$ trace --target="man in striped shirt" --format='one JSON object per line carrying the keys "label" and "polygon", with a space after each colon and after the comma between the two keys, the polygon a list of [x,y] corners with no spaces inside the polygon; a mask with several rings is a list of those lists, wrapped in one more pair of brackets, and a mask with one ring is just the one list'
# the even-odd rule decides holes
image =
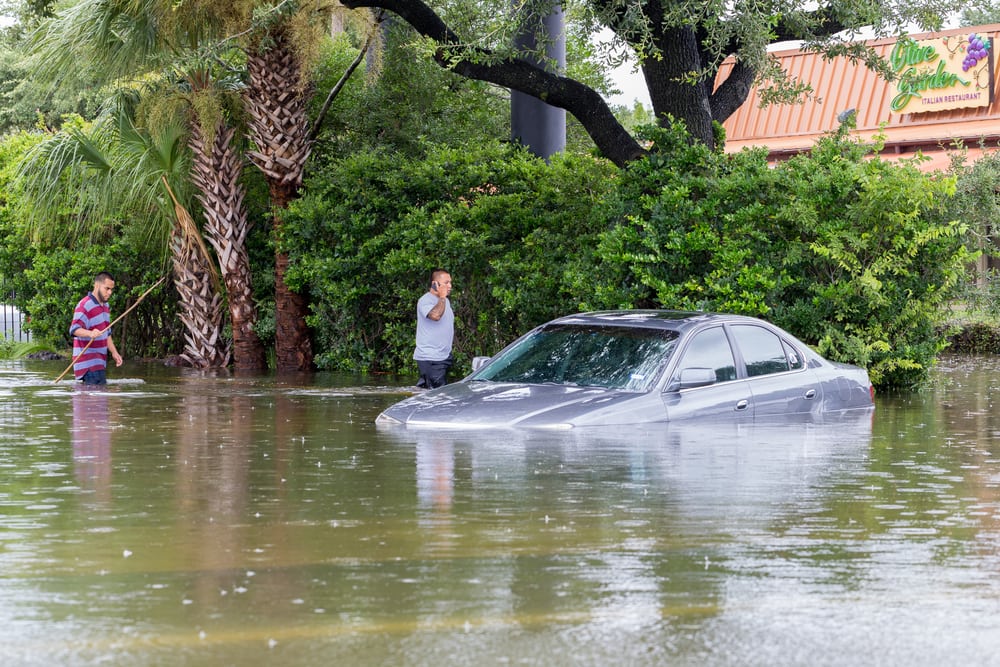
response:
{"label": "man in striped shirt", "polygon": [[123,361],[111,337],[109,299],[114,289],[115,281],[108,272],[100,272],[95,276],[93,290],[79,302],[74,311],[73,320],[70,326],[70,334],[73,339],[74,376],[87,385],[101,385],[106,384],[107,353],[110,352],[117,366],[121,366]]}

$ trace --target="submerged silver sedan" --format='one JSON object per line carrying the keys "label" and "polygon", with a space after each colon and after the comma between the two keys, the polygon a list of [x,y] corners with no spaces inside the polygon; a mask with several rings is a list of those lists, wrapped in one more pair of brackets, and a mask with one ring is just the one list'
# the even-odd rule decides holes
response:
{"label": "submerged silver sedan", "polygon": [[491,358],[476,358],[473,374],[456,383],[414,395],[386,409],[376,420],[377,424],[461,428],[506,427],[569,428],[589,426],[606,426],[699,419],[755,420],[786,415],[820,415],[831,412],[872,409],[874,392],[866,371],[856,366],[828,361],[793,336],[766,321],[750,317],[712,313],[642,310],[581,313],[560,318],[533,329]]}

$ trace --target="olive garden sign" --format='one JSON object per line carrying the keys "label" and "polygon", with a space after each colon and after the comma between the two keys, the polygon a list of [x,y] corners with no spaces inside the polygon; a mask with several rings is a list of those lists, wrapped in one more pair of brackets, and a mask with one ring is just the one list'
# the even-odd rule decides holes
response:
{"label": "olive garden sign", "polygon": [[988,106],[992,101],[993,79],[993,47],[988,38],[972,33],[968,35],[919,40],[904,38],[895,43],[890,55],[890,65],[897,76],[896,93],[891,102],[891,111],[902,114],[921,113],[969,107]]}

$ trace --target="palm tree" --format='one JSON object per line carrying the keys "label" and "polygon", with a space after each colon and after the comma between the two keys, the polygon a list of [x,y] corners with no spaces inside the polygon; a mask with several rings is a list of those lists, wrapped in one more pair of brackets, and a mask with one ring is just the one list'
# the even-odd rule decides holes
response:
{"label": "palm tree", "polygon": [[[216,254],[226,288],[233,334],[234,359],[236,370],[253,371],[265,369],[267,365],[264,347],[255,329],[258,311],[252,295],[252,279],[246,241],[250,226],[245,203],[245,188],[241,180],[243,165],[242,153],[237,149],[237,129],[228,124],[223,114],[202,119],[193,110],[188,143],[192,156],[191,178],[205,217],[205,233]],[[209,69],[195,71],[187,78],[194,94],[215,90]],[[202,128],[202,120],[215,124],[210,133]]]}
{"label": "palm tree", "polygon": [[[184,131],[176,126],[167,126],[155,137],[138,132],[126,119],[105,116],[87,132],[78,127],[69,127],[35,146],[19,166],[19,181],[31,206],[29,229],[35,239],[61,240],[70,243],[91,233],[94,227],[128,210],[133,220],[148,227],[151,234],[161,234],[167,221],[175,287],[181,295],[181,319],[188,331],[182,356],[190,365],[203,368],[228,365],[229,351],[222,334],[224,321],[221,301],[212,286],[214,265],[184,206],[175,198],[174,189],[184,188],[182,175],[189,169],[183,150]],[[67,220],[62,211],[73,210],[71,218]]]}
{"label": "palm tree", "polygon": [[187,211],[176,199],[165,178],[164,186],[170,196],[175,208],[177,224],[172,227],[169,244],[175,277],[175,285],[181,295],[182,308],[180,317],[188,332],[185,336],[186,352],[191,349],[197,353],[194,357],[186,353],[181,355],[189,364],[197,368],[224,367],[228,365],[230,356],[229,347],[220,335],[224,323],[222,301],[218,283],[218,275],[197,228]]}
{"label": "palm tree", "polygon": [[[310,131],[306,107],[313,93],[307,77],[314,47],[327,33],[334,5],[314,0],[283,0],[259,12],[255,3],[244,0],[206,0],[177,13],[167,0],[134,0],[125,4],[103,0],[84,0],[65,15],[61,30],[52,31],[43,42],[48,44],[40,71],[54,77],[74,69],[76,62],[93,62],[93,68],[111,78],[150,70],[153,63],[167,63],[178,54],[207,51],[215,62],[231,65],[233,44],[242,43],[248,76],[242,101],[248,118],[248,134],[255,147],[246,154],[269,182],[275,237],[276,364],[280,371],[310,370],[313,366],[313,352],[306,321],[308,307],[305,297],[287,286],[288,256],[281,248],[284,209],[297,196],[316,131]],[[206,177],[213,165],[226,164],[231,175],[233,166],[227,129],[199,120],[202,141],[191,143],[196,155],[196,181],[203,190],[199,196],[208,216],[217,216],[206,226],[212,243],[242,239],[240,215],[226,219],[220,212],[234,213],[240,207],[243,193],[210,188],[237,184],[233,178],[218,180]],[[246,254],[216,247],[230,289],[230,306],[243,309],[233,314],[234,334],[247,335],[246,341],[236,342],[237,365],[258,363],[251,326],[243,326],[253,302],[231,291],[249,272],[228,262],[241,262]],[[371,27],[371,12],[362,11],[362,24]],[[333,97],[331,92],[317,125]],[[227,36],[211,44],[211,37]]]}
{"label": "palm tree", "polygon": [[291,41],[287,22],[283,22],[252,39],[247,50],[248,83],[244,95],[245,107],[248,114],[249,135],[256,148],[247,154],[267,180],[272,204],[273,224],[276,239],[275,266],[275,290],[276,364],[279,371],[309,371],[313,365],[313,350],[305,318],[309,312],[306,298],[288,288],[285,279],[288,267],[288,256],[281,248],[282,212],[297,195],[302,182],[305,165],[312,148],[306,107],[313,89],[303,82],[303,64]]}
{"label": "palm tree", "polygon": [[[305,46],[292,37],[317,33],[317,28],[332,10],[305,1],[294,13],[282,12],[277,8],[261,30],[250,31],[246,46],[248,79],[243,97],[248,117],[249,135],[256,148],[247,155],[268,181],[272,207],[273,226],[277,242],[275,257],[276,329],[276,363],[279,371],[304,371],[313,368],[313,351],[306,320],[309,311],[307,299],[289,288],[285,281],[289,259],[280,246],[283,227],[282,211],[298,196],[305,169],[317,131],[333,99],[361,61],[371,44],[383,17],[366,11],[360,13],[360,24],[369,35],[360,54],[328,96],[311,129],[306,108],[315,90],[306,77],[309,37],[304,38]],[[312,32],[292,29],[304,24],[313,28]]]}
{"label": "palm tree", "polygon": [[[74,70],[78,61],[94,63],[93,68],[109,81],[122,76],[139,77],[176,64],[181,42],[197,55],[197,40],[213,22],[205,12],[192,13],[185,24],[168,23],[173,15],[164,13],[165,3],[154,0],[131,4],[108,3],[102,0],[86,0],[51,22],[37,43],[42,74],[54,79]],[[206,217],[205,232],[217,255],[228,297],[229,313],[232,324],[235,365],[239,370],[260,370],[267,367],[264,348],[254,328],[258,312],[251,291],[249,256],[245,244],[249,226],[245,203],[245,190],[240,180],[242,161],[233,147],[234,132],[228,130],[221,112],[206,133],[196,112],[191,111],[188,144],[192,154],[190,178],[199,190],[196,196]],[[193,300],[182,318],[189,329],[189,338],[221,346],[224,340],[211,332],[215,324],[210,320],[200,322],[192,319],[197,313],[210,314],[222,301],[217,282],[207,281],[180,291],[183,301]],[[174,263],[197,260],[191,272],[204,277],[210,275],[196,251],[200,244],[187,235],[174,235],[170,242]],[[197,60],[185,82],[186,91],[174,91],[194,98],[212,87],[211,71]],[[211,365],[227,365],[229,353],[213,355]],[[167,82],[177,78],[160,75]],[[195,225],[186,234],[196,233]]]}
{"label": "palm tree", "polygon": [[192,179],[198,191],[196,195],[205,215],[205,233],[214,250],[225,283],[233,335],[235,369],[246,371],[264,370],[267,366],[264,347],[256,332],[257,310],[253,297],[249,255],[246,246],[246,238],[250,227],[244,201],[244,188],[239,181],[243,165],[241,156],[233,147],[236,129],[220,122],[215,131],[213,141],[207,141],[197,123],[192,124],[189,145],[193,158]]}

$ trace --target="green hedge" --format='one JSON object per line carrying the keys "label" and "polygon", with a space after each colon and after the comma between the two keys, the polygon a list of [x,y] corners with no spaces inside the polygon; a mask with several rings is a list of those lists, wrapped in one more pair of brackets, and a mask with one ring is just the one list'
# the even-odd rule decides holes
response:
{"label": "green hedge", "polygon": [[[19,304],[30,317],[29,327],[35,340],[44,341],[56,349],[70,348],[69,326],[76,303],[93,288],[93,276],[105,269],[116,278],[116,288],[111,299],[111,318],[116,319],[166,272],[158,253],[143,250],[128,241],[130,236],[126,235],[105,245],[96,245],[84,251],[64,248],[36,254],[34,265],[22,274],[31,296]],[[143,303],[115,325],[114,340],[119,351],[127,358],[162,358],[182,351],[185,331],[176,314],[178,297],[174,290],[162,285],[144,298]]]}
{"label": "green hedge", "polygon": [[292,258],[291,283],[311,294],[319,364],[321,368],[413,372],[414,305],[435,265],[449,269],[456,284],[457,358],[464,366],[473,355],[489,354],[539,322],[582,309],[618,307],[695,308],[760,315],[788,329],[831,358],[865,365],[880,387],[909,387],[921,384],[947,340],[940,324],[970,255],[964,226],[940,213],[954,191],[954,179],[923,174],[913,164],[882,161],[869,148],[842,136],[827,137],[810,153],[771,167],[761,151],[726,156],[689,142],[681,127],[655,131],[652,155],[621,172],[601,160],[560,155],[549,165],[508,144],[483,144],[454,148],[430,147],[421,159],[382,153],[357,155],[332,163],[309,179],[304,197],[292,206],[281,242]]}
{"label": "green hedge", "polygon": [[590,214],[612,187],[616,170],[610,164],[585,156],[559,156],[550,165],[511,145],[495,143],[459,148],[432,147],[422,159],[377,153],[356,155],[332,164],[309,180],[304,196],[293,204],[287,216],[282,244],[292,259],[288,283],[310,292],[313,311],[310,323],[316,335],[318,367],[327,369],[415,371],[412,356],[416,300],[426,291],[431,270],[436,267],[449,269],[456,287],[451,299],[456,313],[456,359],[466,368],[472,356],[492,353],[535,324],[578,307],[562,289],[564,270],[586,260],[604,224]]}
{"label": "green hedge", "polygon": [[[28,317],[25,328],[31,331],[34,343],[62,351],[70,347],[69,327],[75,305],[93,286],[93,275],[105,269],[114,275],[117,283],[111,304],[113,318],[121,313],[165,272],[164,253],[152,243],[148,231],[124,220],[115,221],[108,236],[92,243],[76,242],[70,247],[52,247],[30,240],[21,207],[25,205],[14,185],[14,174],[21,156],[43,137],[32,132],[4,136],[0,141],[0,272],[6,289],[15,292],[14,304]],[[144,302],[116,326],[115,339],[118,349],[127,357],[162,357],[179,352],[183,347],[183,329],[177,316],[177,293],[162,286],[149,295]]]}
{"label": "green hedge", "polygon": [[941,207],[955,194],[954,178],[922,173],[913,162],[887,162],[870,148],[839,135],[826,136],[810,153],[770,167],[763,151],[746,151],[727,157],[687,143],[682,129],[676,127],[656,134],[658,149],[651,158],[628,169],[610,209],[620,223],[603,236],[596,255],[603,274],[613,279],[596,288],[594,305],[654,306],[735,312],[764,317],[796,334],[829,358],[865,366],[878,387],[911,387],[921,384],[947,341],[941,326],[971,256],[966,245],[967,226],[944,218]]}

